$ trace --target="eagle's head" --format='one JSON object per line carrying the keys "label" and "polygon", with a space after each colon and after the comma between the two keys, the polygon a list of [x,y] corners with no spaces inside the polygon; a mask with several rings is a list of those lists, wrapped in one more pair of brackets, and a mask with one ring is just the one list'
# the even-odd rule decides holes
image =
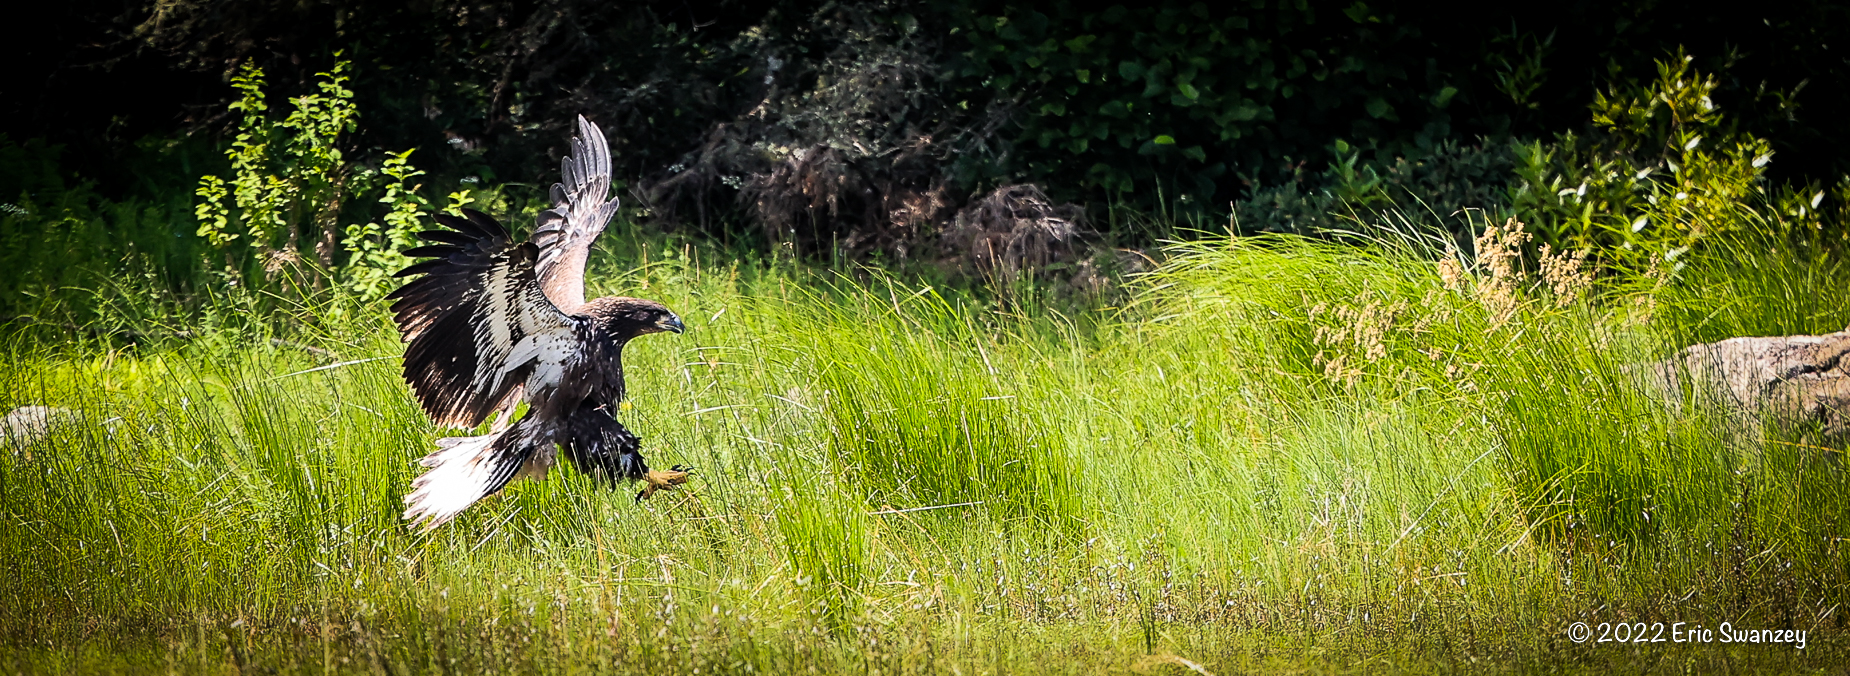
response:
{"label": "eagle's head", "polygon": [[663,332],[683,333],[685,327],[679,317],[663,305],[655,301],[632,298],[608,297],[597,299],[587,304],[583,312],[596,318],[602,323],[604,330],[619,341],[626,341],[642,335]]}

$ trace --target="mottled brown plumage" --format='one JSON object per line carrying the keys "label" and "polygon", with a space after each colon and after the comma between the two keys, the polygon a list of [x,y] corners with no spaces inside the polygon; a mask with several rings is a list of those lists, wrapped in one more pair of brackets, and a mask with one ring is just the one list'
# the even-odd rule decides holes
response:
{"label": "mottled brown plumage", "polygon": [[[640,456],[640,441],[613,417],[626,392],[620,354],[630,340],[649,333],[684,330],[680,318],[656,301],[610,296],[583,302],[583,270],[590,246],[616,208],[616,200],[603,201],[609,185],[609,158],[599,130],[581,117],[574,152],[564,162],[565,181],[552,189],[555,206],[542,214],[534,241],[515,243],[509,230],[485,214],[465,209],[461,218],[440,213],[435,220],[450,229],[419,233],[430,245],[406,251],[410,256],[429,258],[398,273],[413,279],[392,294],[394,315],[407,345],[403,374],[427,414],[439,425],[475,428],[495,412],[502,415],[489,435],[439,439],[439,450],[421,461],[431,470],[419,477],[407,499],[406,519],[434,528],[520,475],[545,476],[561,446],[577,469],[615,481],[620,478],[647,480],[653,488],[686,481],[685,471],[650,472]],[[528,404],[528,414],[509,428],[501,424],[523,400]]]}

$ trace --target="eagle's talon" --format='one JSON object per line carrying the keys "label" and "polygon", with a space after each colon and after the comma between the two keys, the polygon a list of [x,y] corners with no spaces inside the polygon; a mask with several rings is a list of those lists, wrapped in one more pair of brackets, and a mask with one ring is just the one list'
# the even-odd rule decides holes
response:
{"label": "eagle's talon", "polygon": [[685,468],[680,465],[676,465],[668,471],[654,470],[645,473],[642,479],[647,485],[635,498],[636,503],[651,497],[659,490],[668,489],[686,483],[690,477],[691,468]]}

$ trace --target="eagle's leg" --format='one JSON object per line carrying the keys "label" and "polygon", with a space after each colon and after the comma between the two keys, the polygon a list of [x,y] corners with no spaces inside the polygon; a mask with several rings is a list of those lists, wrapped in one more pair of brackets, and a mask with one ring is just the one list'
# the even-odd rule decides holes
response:
{"label": "eagle's leg", "polygon": [[658,491],[685,484],[690,478],[691,468],[677,465],[666,471],[651,471],[641,453],[641,439],[631,433],[609,414],[608,407],[588,398],[573,414],[565,419],[560,446],[566,459],[584,473],[610,481],[613,487],[620,480],[644,482],[645,486],[634,498],[638,502],[651,497]]}
{"label": "eagle's leg", "polygon": [[645,488],[636,495],[636,502],[652,497],[658,490],[668,489],[686,483],[691,476],[692,468],[681,465],[676,465],[668,470],[651,470],[644,473],[641,478],[646,484]]}

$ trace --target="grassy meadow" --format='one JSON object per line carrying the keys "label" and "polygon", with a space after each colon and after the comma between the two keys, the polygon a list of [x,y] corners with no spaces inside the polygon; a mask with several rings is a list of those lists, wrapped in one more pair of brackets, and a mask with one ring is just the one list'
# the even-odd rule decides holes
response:
{"label": "grassy meadow", "polygon": [[[1539,277],[1492,234],[1467,256],[1411,235],[1349,245],[1290,237],[1210,238],[1172,247],[1156,272],[1129,280],[1119,306],[1070,311],[1022,297],[1005,304],[861,271],[822,271],[612,231],[594,262],[593,291],[658,298],[687,320],[687,334],[641,338],[625,354],[633,406],[622,414],[653,464],[698,467],[689,486],[641,504],[561,467],[545,482],[519,482],[429,536],[404,527],[400,499],[437,436],[398,376],[401,347],[381,304],[322,294],[275,333],[202,329],[128,349],[80,336],[65,342],[15,340],[0,363],[0,408],[45,404],[75,411],[44,438],[0,451],[0,671],[42,673],[1174,673],[1454,671],[1833,671],[1847,662],[1850,513],[1841,453],[1784,437],[1734,442],[1717,412],[1662,403],[1627,369],[1702,339],[1838,331],[1850,323],[1845,270],[1830,258],[1747,238],[1707,248],[1675,276],[1600,277],[1570,267]],[[1573,623],[1654,623],[1808,630],[1808,645],[1574,643]]]}

